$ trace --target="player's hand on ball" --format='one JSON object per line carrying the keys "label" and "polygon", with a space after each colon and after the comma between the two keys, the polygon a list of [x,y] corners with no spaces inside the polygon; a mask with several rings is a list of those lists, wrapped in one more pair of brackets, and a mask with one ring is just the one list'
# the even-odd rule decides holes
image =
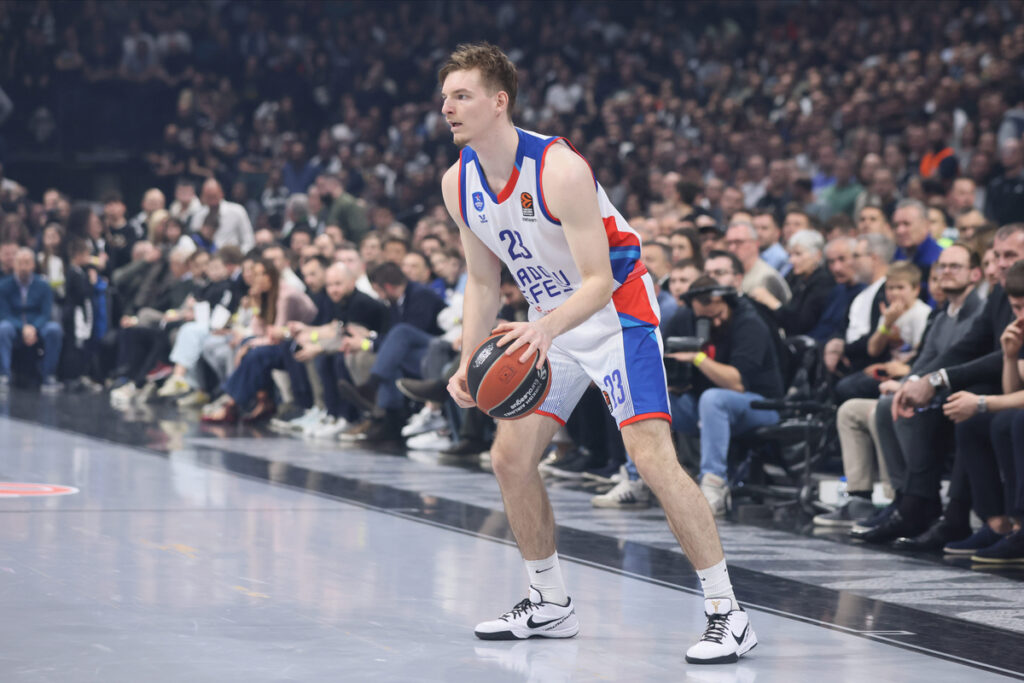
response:
{"label": "player's hand on ball", "polygon": [[505,355],[513,355],[522,348],[523,351],[519,357],[519,362],[527,362],[534,353],[539,351],[536,367],[539,369],[543,367],[548,350],[552,343],[552,337],[540,321],[530,322],[504,322],[500,324],[493,330],[491,334],[506,333],[498,342],[498,346],[505,347]]}
{"label": "player's hand on ball", "polygon": [[467,368],[461,364],[459,368],[456,372],[449,380],[447,389],[452,398],[460,408],[468,408],[475,407],[476,404],[472,396],[469,392],[467,381]]}

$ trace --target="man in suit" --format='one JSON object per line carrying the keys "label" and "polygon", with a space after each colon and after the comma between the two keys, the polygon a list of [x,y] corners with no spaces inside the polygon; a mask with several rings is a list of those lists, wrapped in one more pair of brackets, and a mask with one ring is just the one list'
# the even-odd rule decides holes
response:
{"label": "man in suit", "polygon": [[437,315],[445,306],[443,300],[428,286],[409,281],[396,263],[385,262],[377,266],[368,277],[381,300],[389,302],[390,312],[388,330],[380,337],[356,325],[347,325],[347,338],[342,347],[343,351],[374,350],[376,354],[368,382],[356,387],[343,379],[337,384],[342,396],[372,416],[369,424],[365,426],[365,439],[371,441],[386,442],[400,440],[400,430],[404,423],[404,400],[396,385],[396,380],[405,377],[420,377],[422,359],[431,340],[442,333],[437,321]]}
{"label": "man in suit", "polygon": [[60,325],[51,319],[53,296],[50,285],[40,276],[35,274],[35,256],[31,249],[20,248],[15,257],[13,274],[0,281],[0,390],[6,389],[10,382],[12,352],[21,346],[33,348],[42,343],[43,353],[40,369],[43,377],[42,390],[49,393],[58,391],[60,386],[55,377],[63,339],[63,331]]}

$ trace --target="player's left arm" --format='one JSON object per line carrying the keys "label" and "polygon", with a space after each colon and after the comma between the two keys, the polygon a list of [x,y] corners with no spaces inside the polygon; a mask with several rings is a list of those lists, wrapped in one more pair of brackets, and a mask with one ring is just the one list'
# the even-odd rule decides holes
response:
{"label": "player's left arm", "polygon": [[525,345],[528,347],[520,358],[526,360],[537,350],[541,351],[540,365],[553,339],[585,321],[610,301],[614,288],[608,242],[599,208],[598,199],[594,178],[587,163],[578,155],[564,145],[557,145],[548,151],[542,178],[546,203],[552,214],[559,218],[574,261],[582,279],[580,288],[551,313],[532,323],[512,323],[500,326],[497,331],[508,329],[515,340],[509,345],[508,354]]}

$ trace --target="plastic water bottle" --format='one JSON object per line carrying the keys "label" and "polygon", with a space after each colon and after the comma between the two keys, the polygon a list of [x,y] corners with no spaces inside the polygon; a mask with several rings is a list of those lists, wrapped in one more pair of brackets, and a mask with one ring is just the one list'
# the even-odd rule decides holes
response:
{"label": "plastic water bottle", "polygon": [[843,475],[839,480],[836,490],[837,504],[838,507],[842,507],[848,503],[849,499],[847,484],[847,478]]}

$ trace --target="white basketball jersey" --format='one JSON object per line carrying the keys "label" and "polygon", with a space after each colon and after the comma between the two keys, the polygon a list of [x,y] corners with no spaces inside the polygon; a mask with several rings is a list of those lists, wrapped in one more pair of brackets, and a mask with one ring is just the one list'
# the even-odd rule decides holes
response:
{"label": "white basketball jersey", "polygon": [[[563,142],[576,151],[565,138],[544,136],[517,128],[519,140],[514,170],[505,187],[496,193],[489,187],[476,153],[469,147],[463,148],[460,157],[460,209],[463,221],[508,267],[524,296],[535,312],[546,313],[556,308],[580,287],[582,279],[573,259],[559,219],[551,214],[545,202],[541,178],[546,153],[555,144]],[[647,272],[641,261],[641,239],[610,202],[605,192],[595,178],[599,206],[610,251],[611,267],[616,289],[627,282],[642,276]]]}

